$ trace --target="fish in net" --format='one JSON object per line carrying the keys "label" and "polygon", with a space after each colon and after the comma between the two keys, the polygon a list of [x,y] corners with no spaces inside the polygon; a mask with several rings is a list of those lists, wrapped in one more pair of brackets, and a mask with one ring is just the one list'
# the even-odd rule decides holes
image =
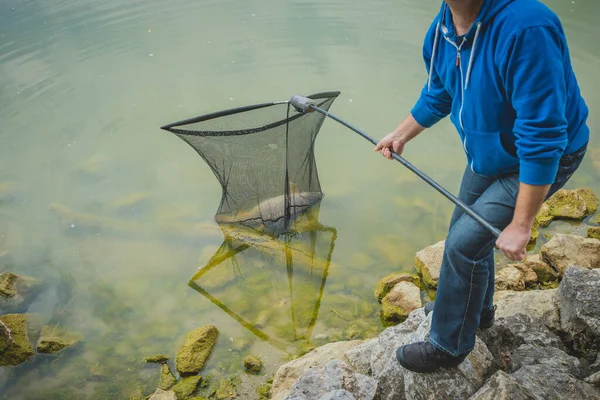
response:
{"label": "fish in net", "polygon": [[[323,114],[302,112],[286,101],[257,104],[204,115],[170,124],[162,127],[187,143],[201,156],[211,169],[222,188],[222,197],[214,219],[220,225],[240,225],[277,236],[289,231],[294,221],[311,209],[319,205],[323,195],[318,175],[314,152],[316,138],[325,118]],[[323,110],[328,110],[340,92],[325,92],[306,96]]]}

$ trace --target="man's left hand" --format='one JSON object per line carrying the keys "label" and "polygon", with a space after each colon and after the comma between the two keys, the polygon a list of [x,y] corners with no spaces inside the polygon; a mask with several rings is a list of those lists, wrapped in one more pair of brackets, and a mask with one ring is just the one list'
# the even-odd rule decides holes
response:
{"label": "man's left hand", "polygon": [[497,240],[496,245],[510,260],[517,261],[523,261],[526,256],[526,247],[530,240],[531,234],[531,228],[528,228],[512,223],[506,227]]}

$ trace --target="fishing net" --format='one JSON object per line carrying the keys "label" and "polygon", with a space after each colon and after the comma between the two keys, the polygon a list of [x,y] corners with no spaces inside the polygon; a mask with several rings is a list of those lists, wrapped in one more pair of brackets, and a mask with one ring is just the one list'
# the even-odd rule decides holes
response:
{"label": "fishing net", "polygon": [[[278,235],[289,231],[292,222],[321,201],[323,195],[318,176],[314,152],[315,140],[325,118],[323,114],[300,112],[287,102],[275,102],[242,107],[205,115],[168,125],[161,128],[173,133],[195,149],[210,167],[222,187],[222,197],[214,219],[220,225],[242,225],[267,233]],[[326,92],[308,96],[322,109],[327,111],[340,92]]]}

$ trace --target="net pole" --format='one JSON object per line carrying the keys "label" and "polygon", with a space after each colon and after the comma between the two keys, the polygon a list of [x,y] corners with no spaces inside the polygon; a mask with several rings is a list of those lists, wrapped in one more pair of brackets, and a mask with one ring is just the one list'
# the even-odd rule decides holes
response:
{"label": "net pole", "polygon": [[[493,234],[496,238],[500,236],[501,232],[463,202],[449,192],[428,176],[414,166],[408,161],[394,152],[392,152],[392,157],[413,172],[452,202]],[[332,119],[357,133],[375,145],[377,145],[377,141],[362,130],[318,107],[311,103],[308,107]]]}

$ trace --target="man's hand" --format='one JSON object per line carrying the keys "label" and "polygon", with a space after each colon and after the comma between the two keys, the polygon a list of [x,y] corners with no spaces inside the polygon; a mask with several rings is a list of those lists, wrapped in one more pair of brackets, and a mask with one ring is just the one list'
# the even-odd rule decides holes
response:
{"label": "man's hand", "polygon": [[531,228],[522,227],[513,222],[502,232],[496,242],[496,246],[512,261],[523,261],[526,256],[526,248],[531,236]]}
{"label": "man's hand", "polygon": [[385,157],[392,160],[392,155],[391,151],[400,155],[401,155],[404,149],[405,142],[404,141],[401,134],[395,131],[385,136],[383,139],[381,139],[374,149],[374,151],[378,151]]}

